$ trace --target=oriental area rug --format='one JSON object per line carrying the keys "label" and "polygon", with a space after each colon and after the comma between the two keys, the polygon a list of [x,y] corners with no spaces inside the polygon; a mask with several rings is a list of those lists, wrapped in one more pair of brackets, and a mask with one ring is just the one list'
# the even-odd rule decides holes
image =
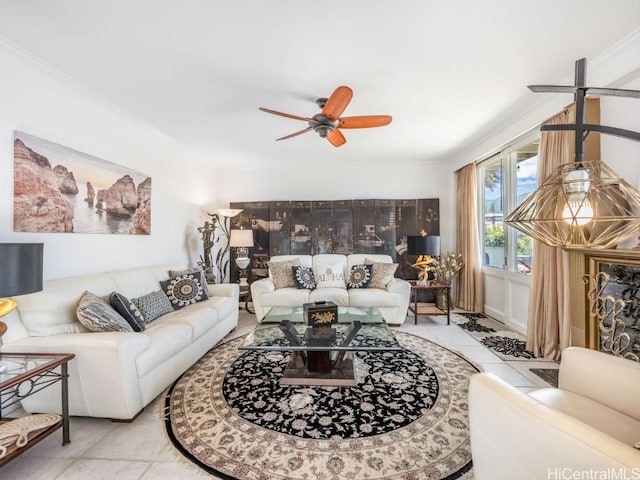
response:
{"label": "oriental area rug", "polygon": [[266,351],[238,351],[243,338],[231,340],[211,350],[170,388],[165,399],[165,426],[169,438],[181,456],[198,468],[216,478],[250,480],[300,479],[317,480],[373,480],[472,479],[467,398],[470,376],[479,370],[458,354],[422,338],[402,332],[394,332],[403,350],[399,352],[357,352],[359,383],[354,387],[280,386],[278,382],[289,360],[288,352]]}

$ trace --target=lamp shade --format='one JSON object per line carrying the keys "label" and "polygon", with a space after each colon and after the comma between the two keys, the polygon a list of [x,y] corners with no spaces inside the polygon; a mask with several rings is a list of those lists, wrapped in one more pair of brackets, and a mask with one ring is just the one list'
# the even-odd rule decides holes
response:
{"label": "lamp shade", "polygon": [[440,256],[440,236],[426,235],[424,236],[407,236],[407,250],[410,255],[419,255]]}
{"label": "lamp shade", "polygon": [[0,297],[9,297],[36,292],[42,290],[43,280],[43,243],[0,243]]}
{"label": "lamp shade", "polygon": [[230,233],[230,240],[229,247],[253,247],[254,244],[253,239],[253,232],[251,229],[245,230],[236,229],[232,229]]}

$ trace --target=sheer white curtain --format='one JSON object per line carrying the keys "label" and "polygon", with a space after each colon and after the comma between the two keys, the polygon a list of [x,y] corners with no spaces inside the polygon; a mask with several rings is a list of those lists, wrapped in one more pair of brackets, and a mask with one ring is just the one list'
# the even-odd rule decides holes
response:
{"label": "sheer white curtain", "polygon": [[[570,345],[569,277],[569,257],[567,252],[559,248],[548,246],[534,239],[533,250],[533,263],[529,299],[527,347],[535,356],[558,360],[562,350]],[[574,136],[573,132],[549,131],[541,133],[539,151],[537,176],[539,185],[561,165],[571,161],[572,147]],[[574,108],[572,107],[547,120],[544,124],[568,124],[574,121]]]}
{"label": "sheer white curtain", "polygon": [[478,210],[478,177],[476,164],[469,164],[456,172],[456,229],[457,233],[456,242],[457,252],[461,254],[464,265],[459,277],[457,307],[476,312],[482,312],[484,304],[480,242]]}

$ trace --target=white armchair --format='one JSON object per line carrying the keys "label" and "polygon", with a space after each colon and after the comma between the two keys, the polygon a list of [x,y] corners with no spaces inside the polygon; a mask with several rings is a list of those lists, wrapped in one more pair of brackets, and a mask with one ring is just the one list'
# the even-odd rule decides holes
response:
{"label": "white armchair", "polygon": [[640,451],[633,446],[640,441],[640,363],[585,348],[571,347],[563,351],[560,368],[558,388],[545,388],[525,394],[488,372],[472,376],[469,393],[469,413],[471,441],[475,480],[593,478],[604,478],[607,471],[607,478],[640,478]]}

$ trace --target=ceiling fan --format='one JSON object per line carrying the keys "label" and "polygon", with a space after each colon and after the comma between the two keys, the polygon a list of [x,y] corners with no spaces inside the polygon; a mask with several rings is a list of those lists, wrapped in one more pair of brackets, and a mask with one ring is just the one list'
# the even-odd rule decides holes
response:
{"label": "ceiling fan", "polygon": [[313,130],[318,133],[320,137],[325,138],[337,148],[347,142],[339,128],[349,129],[377,127],[387,125],[392,121],[392,117],[388,115],[379,115],[340,117],[352,99],[353,93],[350,87],[339,85],[329,98],[318,98],[315,103],[323,110],[311,118],[294,115],[260,107],[261,111],[285,117],[308,122],[309,126],[304,129],[277,139],[282,140],[294,137]]}

